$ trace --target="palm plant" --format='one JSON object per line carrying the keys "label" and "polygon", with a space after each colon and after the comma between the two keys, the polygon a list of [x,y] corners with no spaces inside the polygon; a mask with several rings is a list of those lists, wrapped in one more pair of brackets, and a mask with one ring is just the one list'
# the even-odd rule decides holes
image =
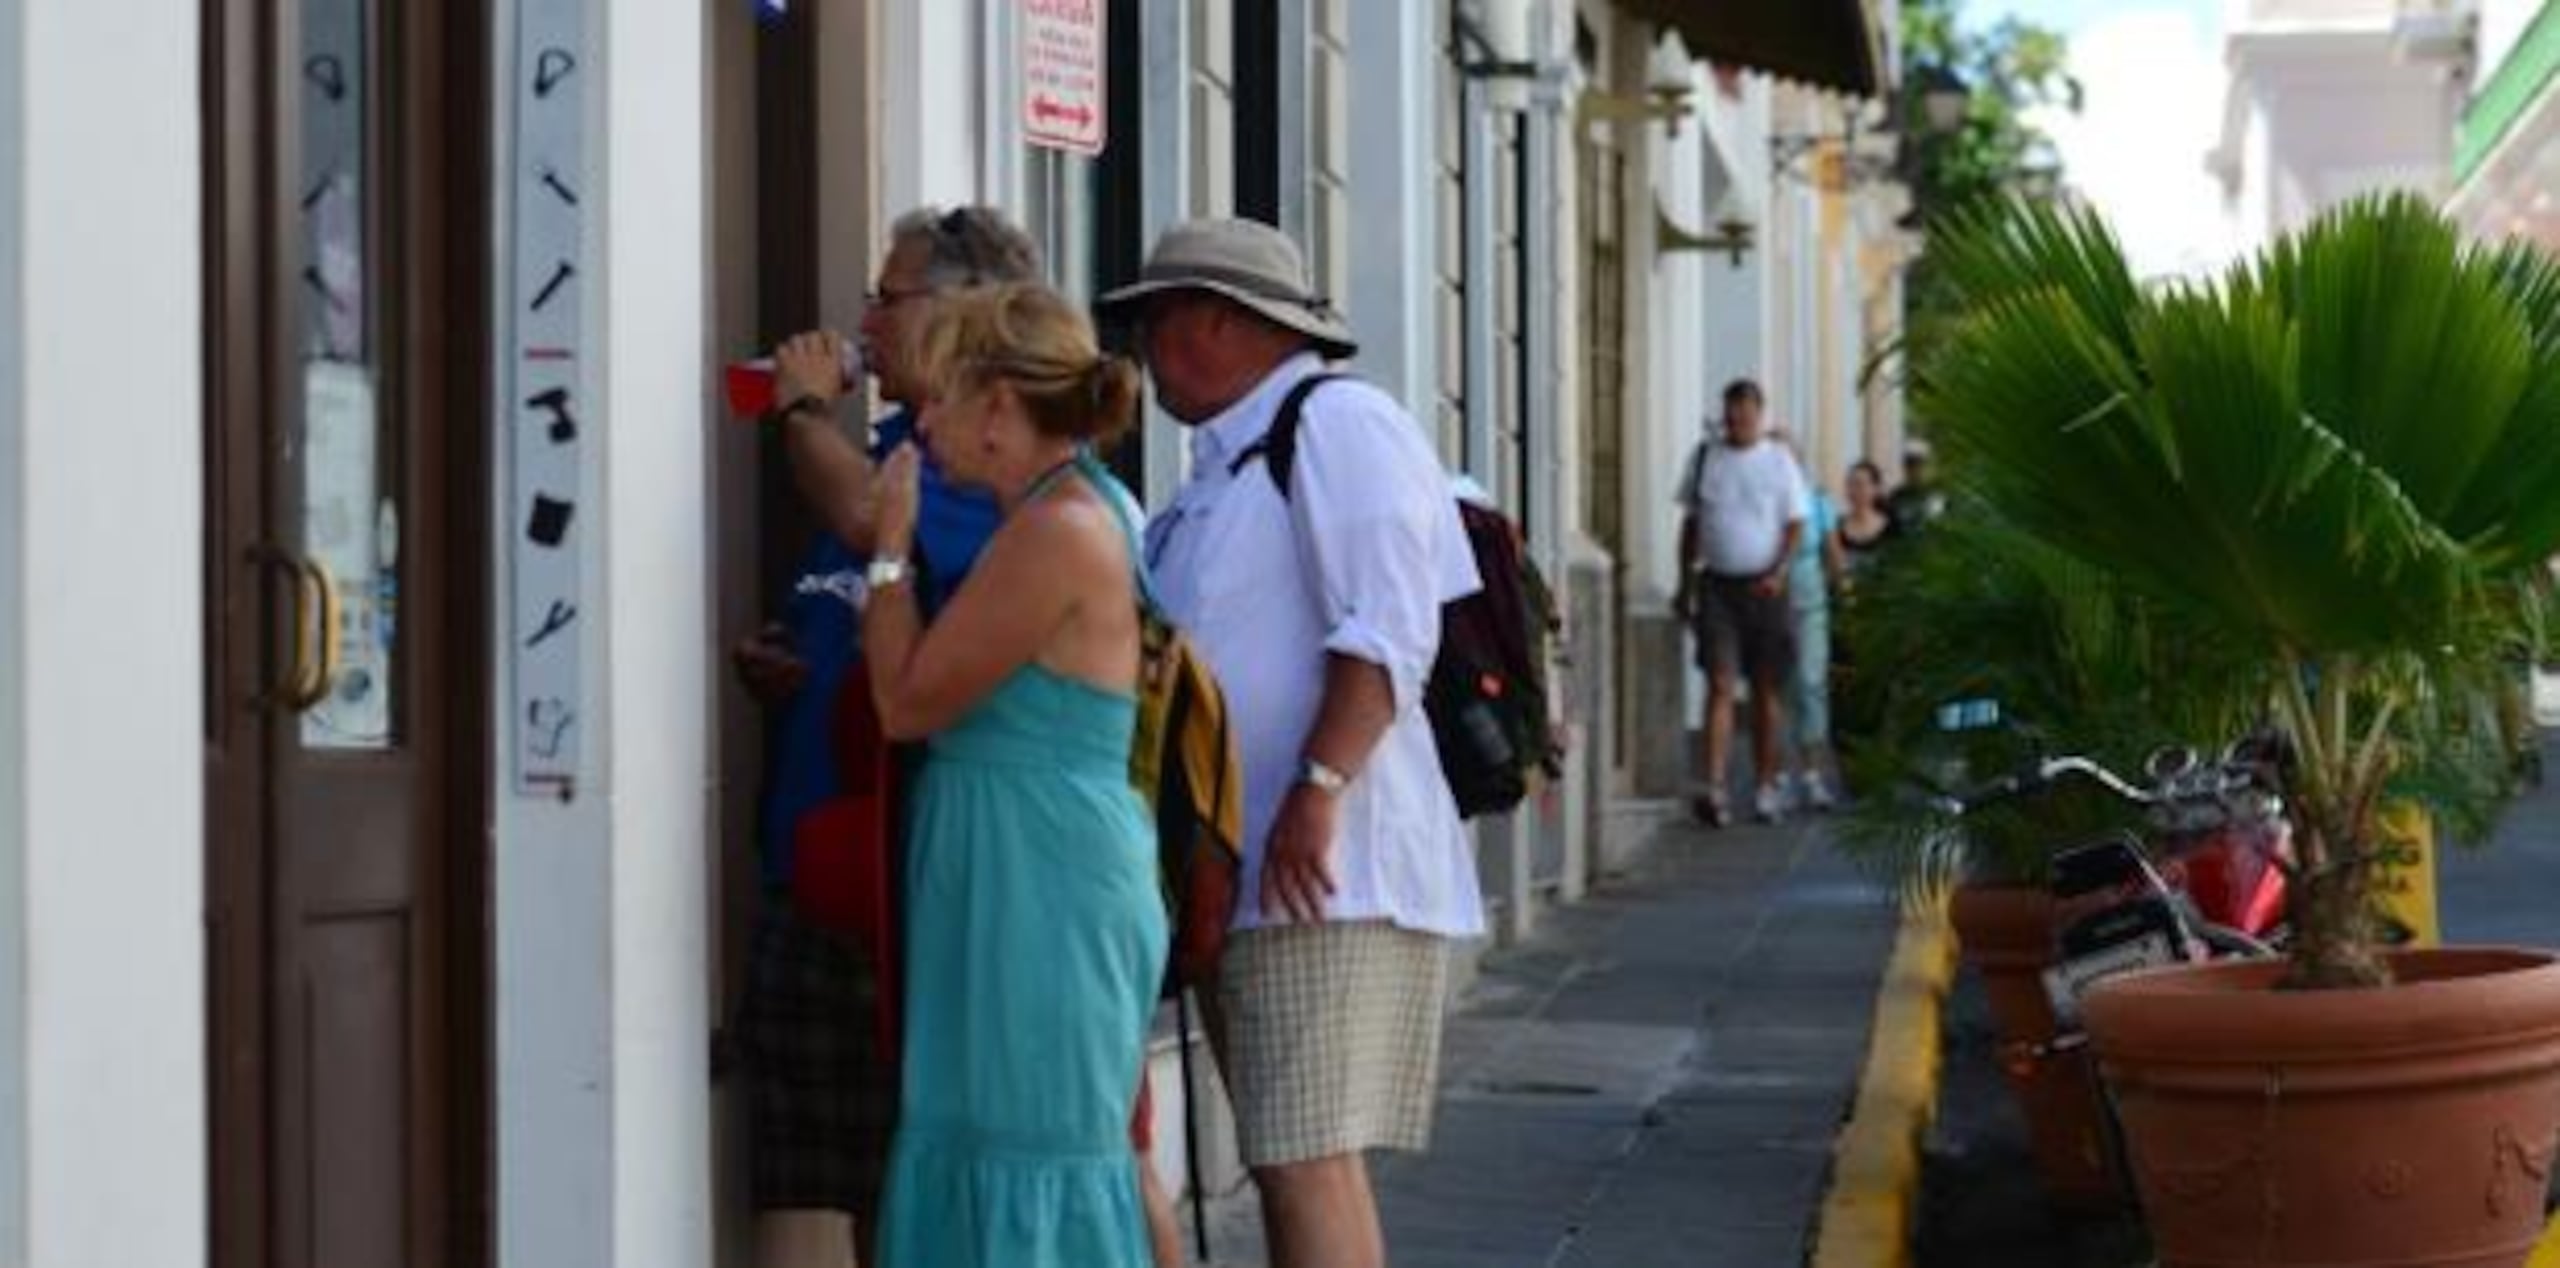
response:
{"label": "palm plant", "polygon": [[2372,899],[2376,868],[2390,856],[2374,827],[2385,796],[2472,786],[2505,755],[2477,722],[2530,622],[2525,576],[2560,544],[2560,268],[2529,246],[2467,247],[2442,217],[2414,197],[2393,196],[2345,206],[2208,284],[2139,285],[2109,229],[2091,213],[2017,204],[1975,211],[1940,247],[1962,303],[1959,326],[1916,372],[1914,400],[1964,490],[2018,529],[2160,602],[2185,631],[2257,662],[2260,700],[2297,755],[2289,780],[2297,846],[2292,987],[2337,987],[2386,983]]}
{"label": "palm plant", "polygon": [[[1855,670],[1841,683],[1842,757],[1854,786],[1864,790],[1834,834],[1854,860],[1909,890],[1925,892],[1956,881],[2042,886],[2053,851],[2139,822],[2122,801],[2069,782],[2035,797],[1995,804],[1950,823],[1918,795],[1959,792],[2058,752],[2080,753],[2126,769],[2157,745],[2177,740],[2209,742],[2251,722],[2238,683],[2251,667],[2179,634],[2155,601],[2114,584],[2112,576],[2020,530],[1974,499],[1959,495],[1924,535],[1892,546],[1859,583],[1841,615],[1841,634]],[[1995,702],[1998,724],[1950,733],[1939,725],[1939,709],[1952,701]]]}

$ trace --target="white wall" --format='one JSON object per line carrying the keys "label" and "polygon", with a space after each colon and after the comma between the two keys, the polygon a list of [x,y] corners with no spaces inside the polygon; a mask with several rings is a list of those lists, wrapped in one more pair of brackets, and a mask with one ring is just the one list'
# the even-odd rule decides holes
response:
{"label": "white wall", "polygon": [[136,0],[132,4],[11,4],[0,17],[0,393],[0,1263],[171,1268],[203,1262],[206,1220],[203,930],[200,262],[197,6],[188,0]]}
{"label": "white wall", "polygon": [[1719,203],[1731,189],[1735,207],[1750,221],[1754,234],[1753,246],[1738,261],[1720,253],[1711,257],[1700,278],[1703,301],[1703,397],[1698,414],[1684,421],[1693,439],[1702,434],[1705,423],[1720,409],[1720,392],[1733,379],[1747,377],[1766,382],[1771,375],[1769,346],[1777,341],[1771,330],[1770,288],[1776,272],[1772,254],[1783,249],[1774,194],[1777,187],[1768,175],[1772,87],[1765,75],[1746,76],[1740,102],[1710,101],[1722,172],[1715,194]]}
{"label": "white wall", "polygon": [[2319,27],[2387,25],[2401,0],[2238,0],[2231,6],[2232,26],[2236,27],[2243,22],[2260,27],[2312,28]]}
{"label": "white wall", "polygon": [[[1707,361],[1697,353],[1708,343],[1709,276],[1729,269],[1727,257],[1700,251],[1660,252],[1653,231],[1655,206],[1677,227],[1695,233],[1713,233],[1706,193],[1709,135],[1698,120],[1690,119],[1675,137],[1658,128],[1648,129],[1654,178],[1652,190],[1638,190],[1631,196],[1630,276],[1643,276],[1650,255],[1650,348],[1645,359],[1651,378],[1647,409],[1629,415],[1622,482],[1627,543],[1624,601],[1632,613],[1663,614],[1678,583],[1677,513],[1672,504],[1678,479],[1710,409]],[[1716,91],[1701,71],[1693,69],[1693,100],[1704,100]]]}
{"label": "white wall", "polygon": [[1351,208],[1350,286],[1345,312],[1362,346],[1355,364],[1430,426],[1432,402],[1438,399],[1436,280],[1436,105],[1433,80],[1443,33],[1432,27],[1430,5],[1363,3],[1352,6],[1349,32],[1351,145],[1348,198]]}
{"label": "white wall", "polygon": [[881,205],[893,215],[924,203],[955,204],[977,201],[982,195],[981,166],[987,102],[980,35],[991,0],[974,4],[943,0],[880,0],[874,7],[879,38],[872,66],[878,81],[876,117],[884,123],[871,139],[879,158]]}
{"label": "white wall", "polygon": [[[503,1268],[697,1268],[711,1253],[706,910],[716,848],[711,816],[709,511],[705,428],[714,425],[705,367],[716,359],[705,332],[708,27],[700,6],[595,5],[590,111],[590,187],[605,191],[589,235],[589,378],[604,424],[584,496],[595,509],[581,610],[604,615],[584,630],[590,743],[574,802],[520,797],[501,759],[496,816],[498,1243]],[[513,754],[511,687],[500,675],[495,752]],[[492,635],[502,667],[514,618],[499,587]],[[510,155],[496,155],[498,224],[506,224]],[[512,67],[512,21],[502,14],[498,66]],[[502,269],[511,249],[502,232],[490,267]]]}
{"label": "white wall", "polygon": [[[514,718],[512,586],[501,583],[491,589],[494,992],[497,1258],[502,1268],[599,1268],[614,1261],[614,1179],[610,824],[603,798],[609,789],[601,713],[584,748],[575,801],[523,798],[513,791]],[[499,0],[493,21],[492,295],[512,294],[512,86],[525,71],[517,56],[518,9],[554,0]],[[598,531],[581,537],[581,612],[606,611]],[[580,627],[584,698],[602,703],[606,689],[600,621]],[[514,540],[513,499],[490,497],[493,579],[511,576],[507,544]],[[605,74],[584,77],[591,168],[601,164],[594,123],[607,103],[601,87],[613,70],[598,57],[588,59]],[[508,307],[492,314],[493,365],[509,366]],[[582,507],[603,508],[602,464],[591,464],[576,499]],[[514,416],[512,384],[500,373],[489,408],[493,420]],[[492,488],[512,488],[506,445],[493,449]],[[597,277],[605,264],[592,235],[580,270]],[[586,301],[591,338],[606,319],[592,290]],[[581,391],[591,399],[600,391],[592,356]],[[590,49],[602,23],[590,16]],[[583,187],[600,187],[592,169]]]}
{"label": "white wall", "polygon": [[2444,67],[2406,62],[2393,51],[2386,22],[2375,19],[2358,32],[2249,31],[2232,40],[2235,95],[2242,117],[2236,225],[2241,248],[2251,248],[2299,227],[2328,207],[2359,194],[2406,187],[2438,200],[2448,193],[2451,142],[2461,101]]}
{"label": "white wall", "polygon": [[[0,160],[0,1262],[27,1263],[27,1075],[25,879],[27,824],[24,796],[27,743],[25,641],[20,627],[26,607],[23,574],[27,527],[17,510],[25,505],[25,315],[23,287],[24,219],[21,209],[27,174],[15,159],[26,149],[26,101],[23,93],[0,92],[0,154],[12,157]],[[20,84],[24,73],[24,9],[14,8],[0,14],[0,83]]]}
{"label": "white wall", "polygon": [[717,356],[705,329],[707,20],[700,5],[607,8],[604,287],[606,524],[608,603],[608,750],[611,769],[616,1229],[615,1268],[691,1268],[706,1261],[710,1248],[706,892],[718,839],[709,812],[711,666],[706,427],[719,425],[706,372]]}

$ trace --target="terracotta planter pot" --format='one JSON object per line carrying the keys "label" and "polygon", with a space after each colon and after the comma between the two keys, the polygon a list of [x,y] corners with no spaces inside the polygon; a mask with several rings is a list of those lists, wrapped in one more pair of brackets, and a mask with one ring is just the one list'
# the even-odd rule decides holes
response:
{"label": "terracotta planter pot", "polygon": [[2392,957],[2399,985],[2372,991],[2276,992],[2281,963],[2252,962],[2166,969],[2110,980],[2086,999],[2090,1025],[2117,1100],[2146,1212],[2164,1267],[2424,1265],[2434,1268],[2513,1268],[2524,1263],[2543,1224],[2543,1197],[2560,1130],[2560,957],[2540,951],[2465,948],[2403,952]]}
{"label": "terracotta planter pot", "polygon": [[2054,1203],[2078,1209],[2106,1209],[2121,1205],[2121,1189],[2113,1174],[2096,1078],[2086,1051],[2038,1057],[2032,1054],[2054,1038],[2058,1026],[2040,977],[2052,957],[2052,898],[2040,887],[1967,885],[1954,894],[1949,913],[1966,961],[1982,979],[2001,1043],[2003,1073],[2025,1117],[2039,1177]]}

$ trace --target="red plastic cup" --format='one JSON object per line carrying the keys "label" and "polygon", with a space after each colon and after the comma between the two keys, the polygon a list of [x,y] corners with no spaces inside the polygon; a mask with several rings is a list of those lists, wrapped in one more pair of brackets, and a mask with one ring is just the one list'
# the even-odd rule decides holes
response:
{"label": "red plastic cup", "polygon": [[[729,363],[723,372],[727,405],[734,418],[750,421],[761,419],[775,408],[775,362],[770,356]],[[848,340],[842,346],[843,390],[852,391],[863,368],[862,354],[858,343]]]}

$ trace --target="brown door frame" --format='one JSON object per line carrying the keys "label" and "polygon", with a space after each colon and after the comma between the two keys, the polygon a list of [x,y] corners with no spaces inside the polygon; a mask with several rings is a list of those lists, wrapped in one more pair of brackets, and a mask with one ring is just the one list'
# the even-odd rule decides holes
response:
{"label": "brown door frame", "polygon": [[[261,1268],[275,1260],[278,1056],[274,1043],[277,786],[294,726],[261,700],[284,675],[281,631],[290,628],[289,593],[260,554],[275,521],[269,428],[291,398],[290,305],[273,280],[293,238],[277,159],[295,85],[281,43],[293,28],[283,0],[202,0],[204,260],[206,687],[209,1180],[212,1262],[225,1268]],[[378,1],[376,48],[411,60],[371,125],[375,152],[401,158],[396,199],[375,199],[367,237],[397,255],[394,275],[440,277],[444,295],[432,308],[413,292],[383,295],[384,331],[399,344],[385,398],[435,405],[404,458],[447,496],[411,519],[442,559],[441,601],[404,607],[409,639],[437,641],[446,664],[433,783],[417,792],[438,804],[440,828],[420,851],[442,952],[427,971],[446,1079],[438,1114],[457,1126],[449,1151],[439,1140],[415,1141],[409,1165],[441,1176],[449,1219],[407,1233],[412,1250],[464,1268],[492,1263],[494,1166],[488,605],[491,448],[488,308],[490,32],[487,0]],[[403,209],[431,209],[413,225]]]}

